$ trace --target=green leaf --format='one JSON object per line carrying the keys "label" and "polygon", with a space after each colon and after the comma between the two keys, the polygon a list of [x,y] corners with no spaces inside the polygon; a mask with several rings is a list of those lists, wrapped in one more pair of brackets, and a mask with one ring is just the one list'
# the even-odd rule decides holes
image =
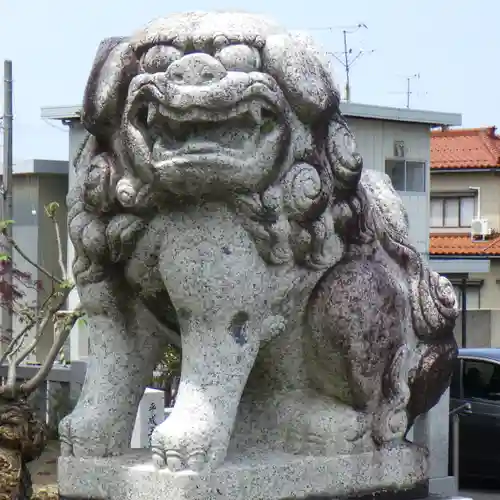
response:
{"label": "green leaf", "polygon": [[5,230],[8,226],[12,225],[16,222],[13,220],[1,220],[0,223],[0,231],[1,231]]}
{"label": "green leaf", "polygon": [[67,289],[75,287],[73,281],[69,280],[64,280],[59,284],[60,288]]}
{"label": "green leaf", "polygon": [[82,327],[83,326],[87,326],[87,320],[83,317],[82,317],[77,320],[77,322],[78,326]]}
{"label": "green leaf", "polygon": [[3,262],[11,260],[9,255],[5,253],[0,253],[0,262]]}
{"label": "green leaf", "polygon": [[55,202],[52,202],[50,203],[44,207],[46,215],[51,218],[54,218],[56,214],[56,213],[60,206],[59,203]]}

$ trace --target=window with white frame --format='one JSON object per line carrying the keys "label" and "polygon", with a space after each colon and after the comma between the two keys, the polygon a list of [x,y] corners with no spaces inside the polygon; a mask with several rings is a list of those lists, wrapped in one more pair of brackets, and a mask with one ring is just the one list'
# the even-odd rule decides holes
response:
{"label": "window with white frame", "polygon": [[398,191],[409,192],[425,192],[426,180],[426,162],[420,161],[409,160],[401,158],[402,159],[386,159],[385,164],[385,169],[386,173],[391,179],[394,189]]}
{"label": "window with white frame", "polygon": [[456,195],[452,196],[438,195],[432,195],[430,202],[430,227],[444,227],[455,228],[470,227],[472,220],[476,214],[477,198],[473,195]]}
{"label": "window with white frame", "polygon": [[[480,309],[480,284],[471,284],[469,282],[466,286],[466,310],[476,309]],[[457,285],[453,284],[457,298],[458,303],[458,307],[461,311],[462,307],[462,286],[457,284]]]}

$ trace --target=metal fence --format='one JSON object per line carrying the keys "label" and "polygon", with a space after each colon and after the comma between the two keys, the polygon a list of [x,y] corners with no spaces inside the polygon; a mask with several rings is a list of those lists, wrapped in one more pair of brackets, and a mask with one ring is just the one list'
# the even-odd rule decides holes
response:
{"label": "metal fence", "polygon": [[[35,409],[38,416],[48,424],[50,432],[55,436],[57,433],[57,428],[60,420],[71,411],[79,396],[85,376],[86,368],[86,362],[82,361],[75,361],[67,365],[55,365],[51,370],[46,380],[40,386],[30,397],[30,402]],[[35,375],[40,366],[23,365],[18,367],[17,374],[18,381],[29,380]],[[7,375],[7,365],[0,365],[0,379],[3,383]]]}

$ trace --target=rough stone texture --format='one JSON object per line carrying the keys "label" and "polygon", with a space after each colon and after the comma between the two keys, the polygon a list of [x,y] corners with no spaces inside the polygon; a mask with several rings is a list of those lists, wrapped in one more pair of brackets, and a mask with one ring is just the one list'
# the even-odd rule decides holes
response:
{"label": "rough stone texture", "polygon": [[388,490],[399,489],[403,490],[422,483],[425,473],[423,468],[425,461],[421,451],[405,447],[344,457],[296,457],[281,454],[249,455],[245,459],[232,461],[230,455],[224,465],[207,475],[186,471],[179,473],[157,470],[149,457],[142,452],[114,459],[98,458],[60,458],[59,470],[62,475],[59,481],[60,495],[65,498],[81,497],[99,500],[133,500],[146,499],[179,500],[183,499],[198,500],[274,500],[291,498],[304,499],[314,494],[318,495],[342,497],[365,494],[382,488]]}
{"label": "rough stone texture", "polygon": [[[391,446],[413,455],[404,437],[418,415],[429,411],[448,386],[456,346],[452,331],[457,313],[455,294],[449,281],[430,271],[408,239],[408,217],[386,175],[365,169],[339,108],[339,95],[326,64],[306,38],[288,33],[260,16],[240,13],[189,13],[156,20],[130,38],[113,38],[101,44],[86,87],[82,119],[89,133],[76,162],[77,181],[68,198],[70,235],[75,248],[74,273],[82,304],[86,308],[92,344],[86,380],[76,410],[60,424],[64,457],[86,458],[120,455],[127,449],[140,397],[165,344],[169,342],[182,346],[182,374],[174,410],[152,435],[154,464],[167,472],[190,471],[221,474],[228,452],[259,472],[265,468],[248,458],[250,448],[260,455],[293,454],[295,463],[331,464],[332,476],[345,477],[345,487],[354,490],[363,486],[349,471],[352,464],[387,456],[380,471],[362,478],[371,487],[384,486],[383,476],[401,465]],[[394,476],[391,484],[402,486],[422,477],[410,472]],[[62,467],[61,483],[70,481]],[[80,484],[92,479],[82,473]]]}
{"label": "rough stone texture", "polygon": [[32,461],[39,457],[45,447],[47,436],[47,429],[45,423],[41,422],[25,398],[13,399],[7,398],[4,394],[0,399],[0,500],[23,500],[26,496],[30,497],[32,489],[31,478],[27,468],[27,463]]}

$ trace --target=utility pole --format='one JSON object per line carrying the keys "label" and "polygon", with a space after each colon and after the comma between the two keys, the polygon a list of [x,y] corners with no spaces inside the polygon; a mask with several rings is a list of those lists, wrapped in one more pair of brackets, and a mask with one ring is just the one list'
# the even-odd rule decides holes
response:
{"label": "utility pole", "polygon": [[[3,135],[3,171],[1,191],[3,198],[3,204],[2,217],[4,221],[12,221],[13,217],[12,188],[13,154],[13,90],[12,61],[4,60],[4,92]],[[6,264],[8,267],[4,279],[6,284],[9,289],[12,285],[12,223],[7,223],[4,230],[6,238],[5,245],[3,249],[9,260]],[[10,339],[12,335],[13,314],[11,307],[3,308],[2,315],[2,333],[6,340]]]}
{"label": "utility pole", "polygon": [[344,52],[344,64],[346,75],[345,93],[346,101],[350,103],[350,67],[348,55],[349,54],[347,42],[347,31],[343,29]]}

